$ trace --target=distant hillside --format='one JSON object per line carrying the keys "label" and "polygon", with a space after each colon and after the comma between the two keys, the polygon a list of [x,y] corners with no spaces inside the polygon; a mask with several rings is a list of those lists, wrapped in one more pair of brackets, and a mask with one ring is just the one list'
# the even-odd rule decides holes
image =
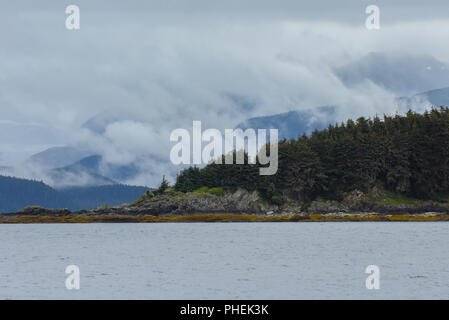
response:
{"label": "distant hillside", "polygon": [[78,186],[86,186],[84,187],[111,185],[117,184],[117,182],[112,179],[101,174],[100,172],[101,156],[89,156],[78,161],[70,165],[60,168],[53,169],[48,171],[48,176],[53,182],[52,186],[59,188]]}
{"label": "distant hillside", "polygon": [[58,192],[45,184],[41,182],[2,176],[0,176],[0,212],[6,212],[15,211],[29,205],[37,205],[53,207],[64,207],[58,203],[57,199],[59,198]]}
{"label": "distant hillside", "polygon": [[33,155],[27,159],[27,163],[39,166],[46,169],[58,168],[66,166],[71,164],[92,154],[72,147],[64,146],[62,147],[53,147]]}
{"label": "distant hillside", "polygon": [[106,204],[113,206],[131,202],[140,197],[148,188],[144,187],[120,185],[118,184],[105,186],[69,188],[61,190],[56,190],[41,182],[37,181],[16,178],[12,177],[0,176],[0,212],[10,212],[19,210],[26,206],[37,205],[49,208],[67,208],[71,210],[91,209]]}
{"label": "distant hillside", "polygon": [[424,92],[414,95],[411,97],[402,97],[397,99],[398,103],[399,111],[404,112],[410,109],[417,111],[422,111],[431,107],[449,106],[449,87],[437,89]]}
{"label": "distant hillside", "polygon": [[116,185],[106,185],[108,186],[76,187],[58,191],[67,202],[69,206],[63,206],[73,210],[79,210],[96,208],[105,204],[112,206],[120,205],[126,203],[131,203],[144,194],[150,188],[138,186]]}
{"label": "distant hillside", "polygon": [[[103,158],[99,155],[93,155],[84,158],[68,166],[57,169],[65,172],[80,172],[88,173],[93,176],[102,177],[109,180],[109,182],[118,181],[124,181],[132,178],[136,176],[140,173],[140,169],[136,166],[132,164],[128,165],[117,165],[109,163],[103,162]],[[103,184],[109,184],[108,182]]]}
{"label": "distant hillside", "polygon": [[376,84],[399,95],[408,95],[417,92],[422,92],[436,88],[448,87],[449,83],[449,66],[445,63],[438,60],[431,56],[425,55],[414,55],[398,53],[373,52],[361,58],[348,64],[335,69],[335,73],[347,86],[357,86],[367,80],[371,81]]}
{"label": "distant hillside", "polygon": [[251,118],[237,125],[236,128],[240,128],[244,130],[249,128],[258,129],[279,129],[279,139],[293,139],[298,137],[305,133],[308,134],[312,133],[316,129],[320,130],[327,127],[335,115],[335,107],[327,106],[319,107],[312,110],[292,111],[284,113],[266,116]]}

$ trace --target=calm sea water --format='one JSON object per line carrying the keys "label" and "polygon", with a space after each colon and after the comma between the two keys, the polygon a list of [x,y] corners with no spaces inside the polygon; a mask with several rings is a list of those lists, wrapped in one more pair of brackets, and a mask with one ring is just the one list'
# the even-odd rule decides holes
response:
{"label": "calm sea water", "polygon": [[[419,299],[449,299],[449,223],[201,223],[179,224],[70,224],[0,225],[0,299],[260,299]],[[72,264],[80,267],[80,290],[67,290],[65,267]],[[377,265],[380,269],[380,290],[368,290],[365,285],[367,265]]]}

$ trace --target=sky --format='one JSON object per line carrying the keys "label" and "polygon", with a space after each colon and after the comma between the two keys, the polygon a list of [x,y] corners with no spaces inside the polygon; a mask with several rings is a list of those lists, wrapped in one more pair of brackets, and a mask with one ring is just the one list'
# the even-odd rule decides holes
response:
{"label": "sky", "polygon": [[[208,128],[231,128],[247,118],[328,105],[339,105],[337,121],[353,117],[395,112],[394,99],[399,94],[368,81],[349,88],[336,75],[334,70],[374,52],[414,55],[429,55],[444,63],[449,63],[449,6],[446,0],[414,1],[336,1],[200,0],[178,1],[22,1],[2,1],[0,8],[0,166],[17,166],[31,155],[50,147],[68,145],[95,151],[111,163],[126,164],[138,162],[145,173],[129,183],[154,185],[166,168],[162,163],[169,160],[169,133],[176,128],[191,128],[193,120],[201,120]],[[65,7],[74,3],[80,7],[81,30],[66,30],[65,25]],[[366,5],[375,4],[380,8],[380,30],[365,29]],[[113,120],[99,133],[82,127],[84,122],[100,114],[112,115]]]}

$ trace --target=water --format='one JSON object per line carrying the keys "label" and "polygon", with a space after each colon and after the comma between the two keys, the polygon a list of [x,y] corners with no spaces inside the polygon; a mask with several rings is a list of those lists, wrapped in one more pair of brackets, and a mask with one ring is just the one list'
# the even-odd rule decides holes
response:
{"label": "water", "polygon": [[[0,299],[274,299],[449,299],[449,223],[341,223],[201,223],[179,224],[64,224],[0,225]],[[380,290],[368,290],[365,286],[365,267],[376,264],[380,269]],[[65,284],[66,276],[65,267],[72,264],[80,266],[80,290],[67,290]]]}

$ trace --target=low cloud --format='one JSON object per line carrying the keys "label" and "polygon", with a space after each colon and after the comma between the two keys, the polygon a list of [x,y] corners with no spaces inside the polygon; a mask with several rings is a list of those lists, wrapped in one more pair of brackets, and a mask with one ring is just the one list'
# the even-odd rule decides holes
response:
{"label": "low cloud", "polygon": [[[411,21],[401,18],[398,23],[389,23],[376,32],[364,29],[363,9],[358,24],[310,16],[309,20],[287,15],[267,18],[263,15],[252,19],[203,13],[188,17],[182,14],[120,13],[109,11],[83,10],[81,5],[81,30],[74,32],[66,30],[59,11],[50,9],[39,15],[12,11],[0,15],[0,33],[5,44],[0,52],[0,108],[6,121],[38,123],[42,128],[31,135],[14,135],[16,149],[38,151],[36,145],[73,145],[100,154],[106,162],[124,165],[132,163],[142,168],[142,174],[126,182],[156,186],[165,172],[173,179],[177,170],[168,163],[170,146],[169,134],[175,128],[191,128],[192,120],[201,120],[205,128],[230,129],[247,118],[330,105],[338,107],[335,121],[396,111],[396,94],[368,80],[351,87],[346,86],[334,73],[335,68],[355,60],[371,52],[399,52],[405,54],[427,54],[443,61],[449,56],[449,22],[445,20],[419,20],[418,15]],[[102,131],[97,132],[81,127],[88,119],[99,114],[112,114],[116,117],[105,123]],[[53,130],[55,139],[45,139],[47,130]],[[2,141],[1,149],[6,151],[6,142]],[[33,141],[34,149],[26,141]]]}

